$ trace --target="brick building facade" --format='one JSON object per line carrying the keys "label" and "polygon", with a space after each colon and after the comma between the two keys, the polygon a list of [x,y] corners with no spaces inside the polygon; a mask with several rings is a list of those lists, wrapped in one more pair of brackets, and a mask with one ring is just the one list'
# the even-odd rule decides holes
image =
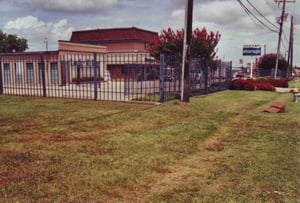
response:
{"label": "brick building facade", "polygon": [[[89,70],[94,59],[102,67],[99,74],[102,78],[108,70],[113,78],[122,78],[124,73],[123,66],[131,63],[135,64],[145,62],[147,56],[150,58],[150,53],[147,54],[147,45],[158,36],[158,33],[134,27],[127,28],[97,29],[92,30],[74,31],[69,41],[58,41],[58,51],[45,51],[14,53],[0,53],[0,67],[2,72],[4,83],[13,83],[15,85],[26,83],[28,85],[38,85],[41,81],[41,56],[45,65],[45,71],[47,76],[45,79],[47,85],[55,84],[64,85],[71,83],[76,77],[89,78],[92,71]],[[70,72],[70,68],[77,68],[78,71]]]}

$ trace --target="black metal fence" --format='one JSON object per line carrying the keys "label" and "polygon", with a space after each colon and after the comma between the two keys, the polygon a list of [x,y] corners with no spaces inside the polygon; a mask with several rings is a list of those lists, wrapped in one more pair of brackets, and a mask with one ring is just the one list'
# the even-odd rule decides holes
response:
{"label": "black metal fence", "polygon": [[[275,73],[275,68],[271,68],[273,69],[259,69],[257,75],[259,77],[274,77]],[[282,78],[284,78],[288,76],[287,70],[278,69],[277,72],[277,77]]]}
{"label": "black metal fence", "polygon": [[[203,94],[207,94],[211,92],[221,91],[222,90],[227,89],[232,78],[232,62],[216,61],[209,61],[203,58],[192,58],[190,65],[190,78],[191,96],[196,95]],[[182,59],[174,56],[162,56],[164,65],[163,66],[163,71],[162,75],[164,83],[164,100],[168,100],[180,97],[181,92],[182,70]]]}
{"label": "black metal fence", "polygon": [[[153,59],[148,53],[134,52],[105,53],[59,52],[42,52],[40,53],[6,54],[0,55],[0,94],[6,95],[48,97],[100,100],[119,101],[147,101],[162,102],[179,97],[181,88],[181,60],[175,57],[161,55],[160,60]],[[213,64],[208,63],[202,59],[193,59],[191,67],[191,94],[206,93],[223,89],[225,82],[231,79],[231,64],[218,61]]]}

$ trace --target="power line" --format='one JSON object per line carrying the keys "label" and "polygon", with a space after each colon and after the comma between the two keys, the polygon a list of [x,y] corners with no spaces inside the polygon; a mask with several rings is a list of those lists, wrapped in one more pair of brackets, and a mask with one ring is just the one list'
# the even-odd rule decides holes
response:
{"label": "power line", "polygon": [[[286,44],[282,41],[281,43],[285,50],[288,50],[287,45],[288,44]],[[288,42],[287,41],[287,43],[288,43]]]}
{"label": "power line", "polygon": [[286,31],[283,31],[283,35],[285,40],[286,40],[287,44],[289,42],[289,38],[288,38],[286,33],[284,32]]}
{"label": "power line", "polygon": [[264,16],[249,0],[246,0],[251,7],[264,19],[269,23],[275,27],[277,29],[279,29],[279,27]]}
{"label": "power line", "polygon": [[267,25],[255,15],[252,13],[252,11],[247,8],[241,1],[242,0],[237,0],[248,16],[257,24],[255,20],[252,18],[254,18],[262,25],[266,28],[273,32],[277,32],[275,33],[279,32],[271,28]]}
{"label": "power line", "polygon": [[244,10],[246,13],[257,26],[263,28],[263,27],[256,22],[254,18],[249,12],[246,8],[241,5]]}

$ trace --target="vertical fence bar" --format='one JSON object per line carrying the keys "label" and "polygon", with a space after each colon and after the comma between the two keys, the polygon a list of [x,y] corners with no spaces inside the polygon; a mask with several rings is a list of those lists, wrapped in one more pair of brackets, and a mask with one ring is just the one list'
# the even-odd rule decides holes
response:
{"label": "vertical fence bar", "polygon": [[[97,100],[98,96],[98,90],[97,92],[98,83],[97,79],[98,75],[97,72],[98,74],[97,68],[98,70],[97,57],[96,53],[92,54],[94,55],[93,68],[94,72],[93,73],[94,78],[93,76],[94,88],[94,100]],[[100,62],[99,64],[99,70],[100,68]],[[99,71],[100,73],[100,70]],[[100,78],[99,79],[100,81]]]}
{"label": "vertical fence bar", "polygon": [[219,71],[218,69],[219,81],[219,92],[221,90],[222,78],[221,72],[222,70],[222,63],[223,62],[219,61],[218,61],[217,65],[218,63],[218,67]]}
{"label": "vertical fence bar", "polygon": [[164,102],[164,72],[165,66],[164,68],[165,64],[164,59],[165,59],[164,54],[160,54],[160,85],[159,89],[160,93],[160,98],[159,100],[161,103]]}
{"label": "vertical fence bar", "polygon": [[204,66],[204,82],[205,94],[208,94],[208,65],[206,59],[202,59],[202,62]]}
{"label": "vertical fence bar", "polygon": [[2,69],[2,65],[1,56],[0,58],[0,95],[4,94],[3,93],[3,80]]}
{"label": "vertical fence bar", "polygon": [[230,69],[229,73],[230,71],[230,75],[229,78],[230,76],[230,81],[231,81],[233,76],[232,73],[232,61],[230,61],[230,64],[229,71]]}
{"label": "vertical fence bar", "polygon": [[45,69],[45,64],[44,57],[42,54],[40,58],[41,62],[41,67],[42,81],[43,97],[46,97],[47,96],[46,91],[46,84]]}
{"label": "vertical fence bar", "polygon": [[[128,95],[127,88],[127,70],[128,72],[127,67],[126,65],[122,67],[124,68],[123,69],[124,75],[123,74],[124,78],[123,80],[124,82],[123,88],[124,90],[124,97],[123,97],[125,101],[126,96]],[[122,91],[122,87],[120,85],[120,91]]]}

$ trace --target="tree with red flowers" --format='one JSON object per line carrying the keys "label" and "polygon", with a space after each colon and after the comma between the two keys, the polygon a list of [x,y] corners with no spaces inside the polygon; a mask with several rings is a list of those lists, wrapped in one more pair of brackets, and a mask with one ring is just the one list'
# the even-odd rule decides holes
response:
{"label": "tree with red flowers", "polygon": [[[160,35],[155,40],[151,42],[148,49],[153,56],[158,58],[161,53],[177,56],[182,58],[183,47],[184,33],[184,29],[174,31],[170,28],[161,31]],[[200,29],[196,28],[193,32],[191,42],[190,53],[192,57],[203,57],[207,59],[212,59],[216,53],[215,49],[220,39],[221,35],[217,32],[216,33],[212,32],[209,33],[205,28]]]}

